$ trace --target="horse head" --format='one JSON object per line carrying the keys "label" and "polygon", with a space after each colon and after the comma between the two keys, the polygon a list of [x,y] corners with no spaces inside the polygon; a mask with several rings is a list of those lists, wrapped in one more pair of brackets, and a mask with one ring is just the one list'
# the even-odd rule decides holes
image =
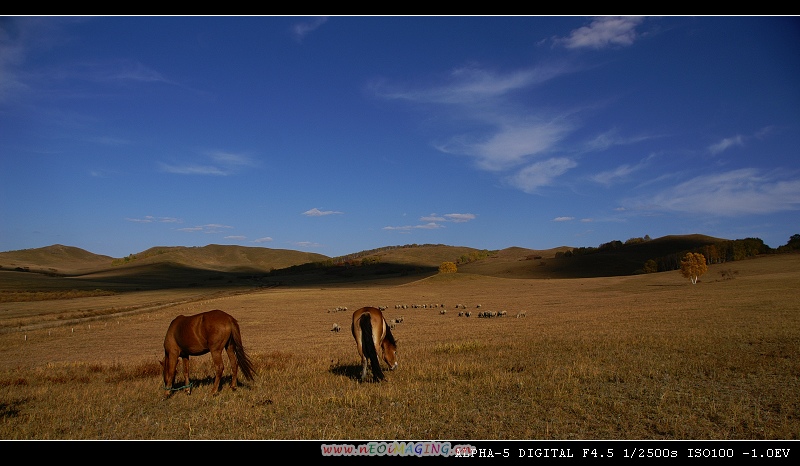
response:
{"label": "horse head", "polygon": [[382,348],[383,358],[390,370],[394,370],[398,366],[397,351],[397,342],[392,335],[390,331],[388,331],[387,334],[382,343]]}

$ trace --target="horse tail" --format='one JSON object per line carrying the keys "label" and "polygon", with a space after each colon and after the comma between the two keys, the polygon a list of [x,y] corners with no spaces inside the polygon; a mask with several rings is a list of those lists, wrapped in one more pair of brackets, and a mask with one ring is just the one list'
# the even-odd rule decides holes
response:
{"label": "horse tail", "polygon": [[232,338],[231,338],[235,355],[240,369],[244,377],[248,380],[252,381],[256,373],[253,363],[245,351],[243,345],[239,327],[237,322],[234,321],[232,328]]}
{"label": "horse tail", "polygon": [[361,336],[362,350],[364,354],[370,361],[373,374],[379,380],[385,378],[381,368],[376,347],[373,338],[373,332],[371,316],[368,312],[361,315],[359,320],[359,324],[361,331]]}

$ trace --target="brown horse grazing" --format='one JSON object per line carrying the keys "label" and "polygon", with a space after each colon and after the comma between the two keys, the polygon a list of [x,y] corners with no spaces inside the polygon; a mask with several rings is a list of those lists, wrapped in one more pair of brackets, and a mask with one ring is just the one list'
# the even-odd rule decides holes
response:
{"label": "brown horse grazing", "polygon": [[216,369],[216,374],[212,394],[218,393],[224,368],[222,352],[226,349],[231,367],[231,390],[237,389],[237,375],[239,366],[245,378],[252,380],[255,374],[253,364],[245,352],[242,343],[238,322],[230,315],[220,310],[213,310],[190,316],[179,315],[169,325],[164,342],[165,358],[161,363],[163,367],[163,378],[165,385],[165,395],[169,396],[172,392],[178,361],[182,357],[184,366],[185,388],[187,394],[191,394],[191,386],[189,382],[189,357],[203,355],[210,352]]}
{"label": "brown horse grazing", "polygon": [[398,366],[397,355],[397,343],[381,311],[373,307],[365,307],[354,311],[351,328],[362,362],[362,372],[360,380],[365,381],[368,363],[370,364],[373,375],[376,380],[382,381],[385,377],[381,369],[378,357],[377,348],[381,348],[383,358],[391,371]]}

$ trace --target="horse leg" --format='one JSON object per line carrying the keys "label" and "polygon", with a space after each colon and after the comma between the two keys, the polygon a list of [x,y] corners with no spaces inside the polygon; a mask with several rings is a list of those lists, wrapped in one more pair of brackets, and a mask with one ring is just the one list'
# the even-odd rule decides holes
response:
{"label": "horse leg", "polygon": [[162,364],[163,365],[165,385],[165,397],[169,397],[172,393],[172,388],[174,385],[175,378],[177,370],[178,358],[179,357],[175,357],[171,354],[167,354]]}
{"label": "horse leg", "polygon": [[362,368],[361,381],[364,381],[366,377],[368,364],[368,360],[366,356],[362,356]]}
{"label": "horse leg", "polygon": [[234,350],[233,345],[230,345],[226,348],[228,356],[231,370],[231,389],[236,391],[237,387],[238,361],[235,354]]}
{"label": "horse leg", "polygon": [[213,351],[212,356],[213,362],[216,369],[215,378],[214,384],[212,388],[212,394],[218,394],[220,385],[224,369],[224,366],[222,356],[222,351],[221,349],[218,351]]}
{"label": "horse leg", "polygon": [[[183,368],[185,383],[184,383],[186,395],[191,395],[191,386],[189,380],[189,357],[187,356],[183,358]],[[177,366],[177,360],[176,362],[176,368]]]}

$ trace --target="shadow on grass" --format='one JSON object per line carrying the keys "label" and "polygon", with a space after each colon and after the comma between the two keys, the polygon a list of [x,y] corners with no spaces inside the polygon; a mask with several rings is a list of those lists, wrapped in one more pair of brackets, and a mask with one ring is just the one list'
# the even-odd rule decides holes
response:
{"label": "shadow on grass", "polygon": [[[190,377],[189,382],[193,393],[197,390],[206,390],[210,392],[215,379],[214,376],[209,375],[199,379]],[[228,375],[223,375],[220,382],[219,391],[229,390],[232,376]],[[185,388],[183,379],[177,379],[177,377],[172,390],[175,392],[183,391]],[[249,390],[249,386],[244,384],[240,378],[237,382],[237,390],[244,388]]]}
{"label": "shadow on grass", "polygon": [[7,418],[15,418],[19,416],[21,412],[22,406],[28,400],[19,400],[15,401],[12,401],[8,403],[4,402],[0,403],[0,419]]}
{"label": "shadow on grass", "polygon": [[[334,374],[348,378],[357,382],[362,382],[360,379],[362,370],[362,366],[359,364],[338,364],[336,365],[332,365],[329,371]],[[376,379],[370,369],[368,369],[367,378],[363,382],[370,383],[379,383],[383,381]],[[384,372],[388,371],[388,369],[384,368]]]}
{"label": "shadow on grass", "polygon": [[328,370],[333,374],[349,378],[350,380],[360,381],[360,378],[362,370],[362,366],[359,364],[338,364],[330,366],[332,367]]}

